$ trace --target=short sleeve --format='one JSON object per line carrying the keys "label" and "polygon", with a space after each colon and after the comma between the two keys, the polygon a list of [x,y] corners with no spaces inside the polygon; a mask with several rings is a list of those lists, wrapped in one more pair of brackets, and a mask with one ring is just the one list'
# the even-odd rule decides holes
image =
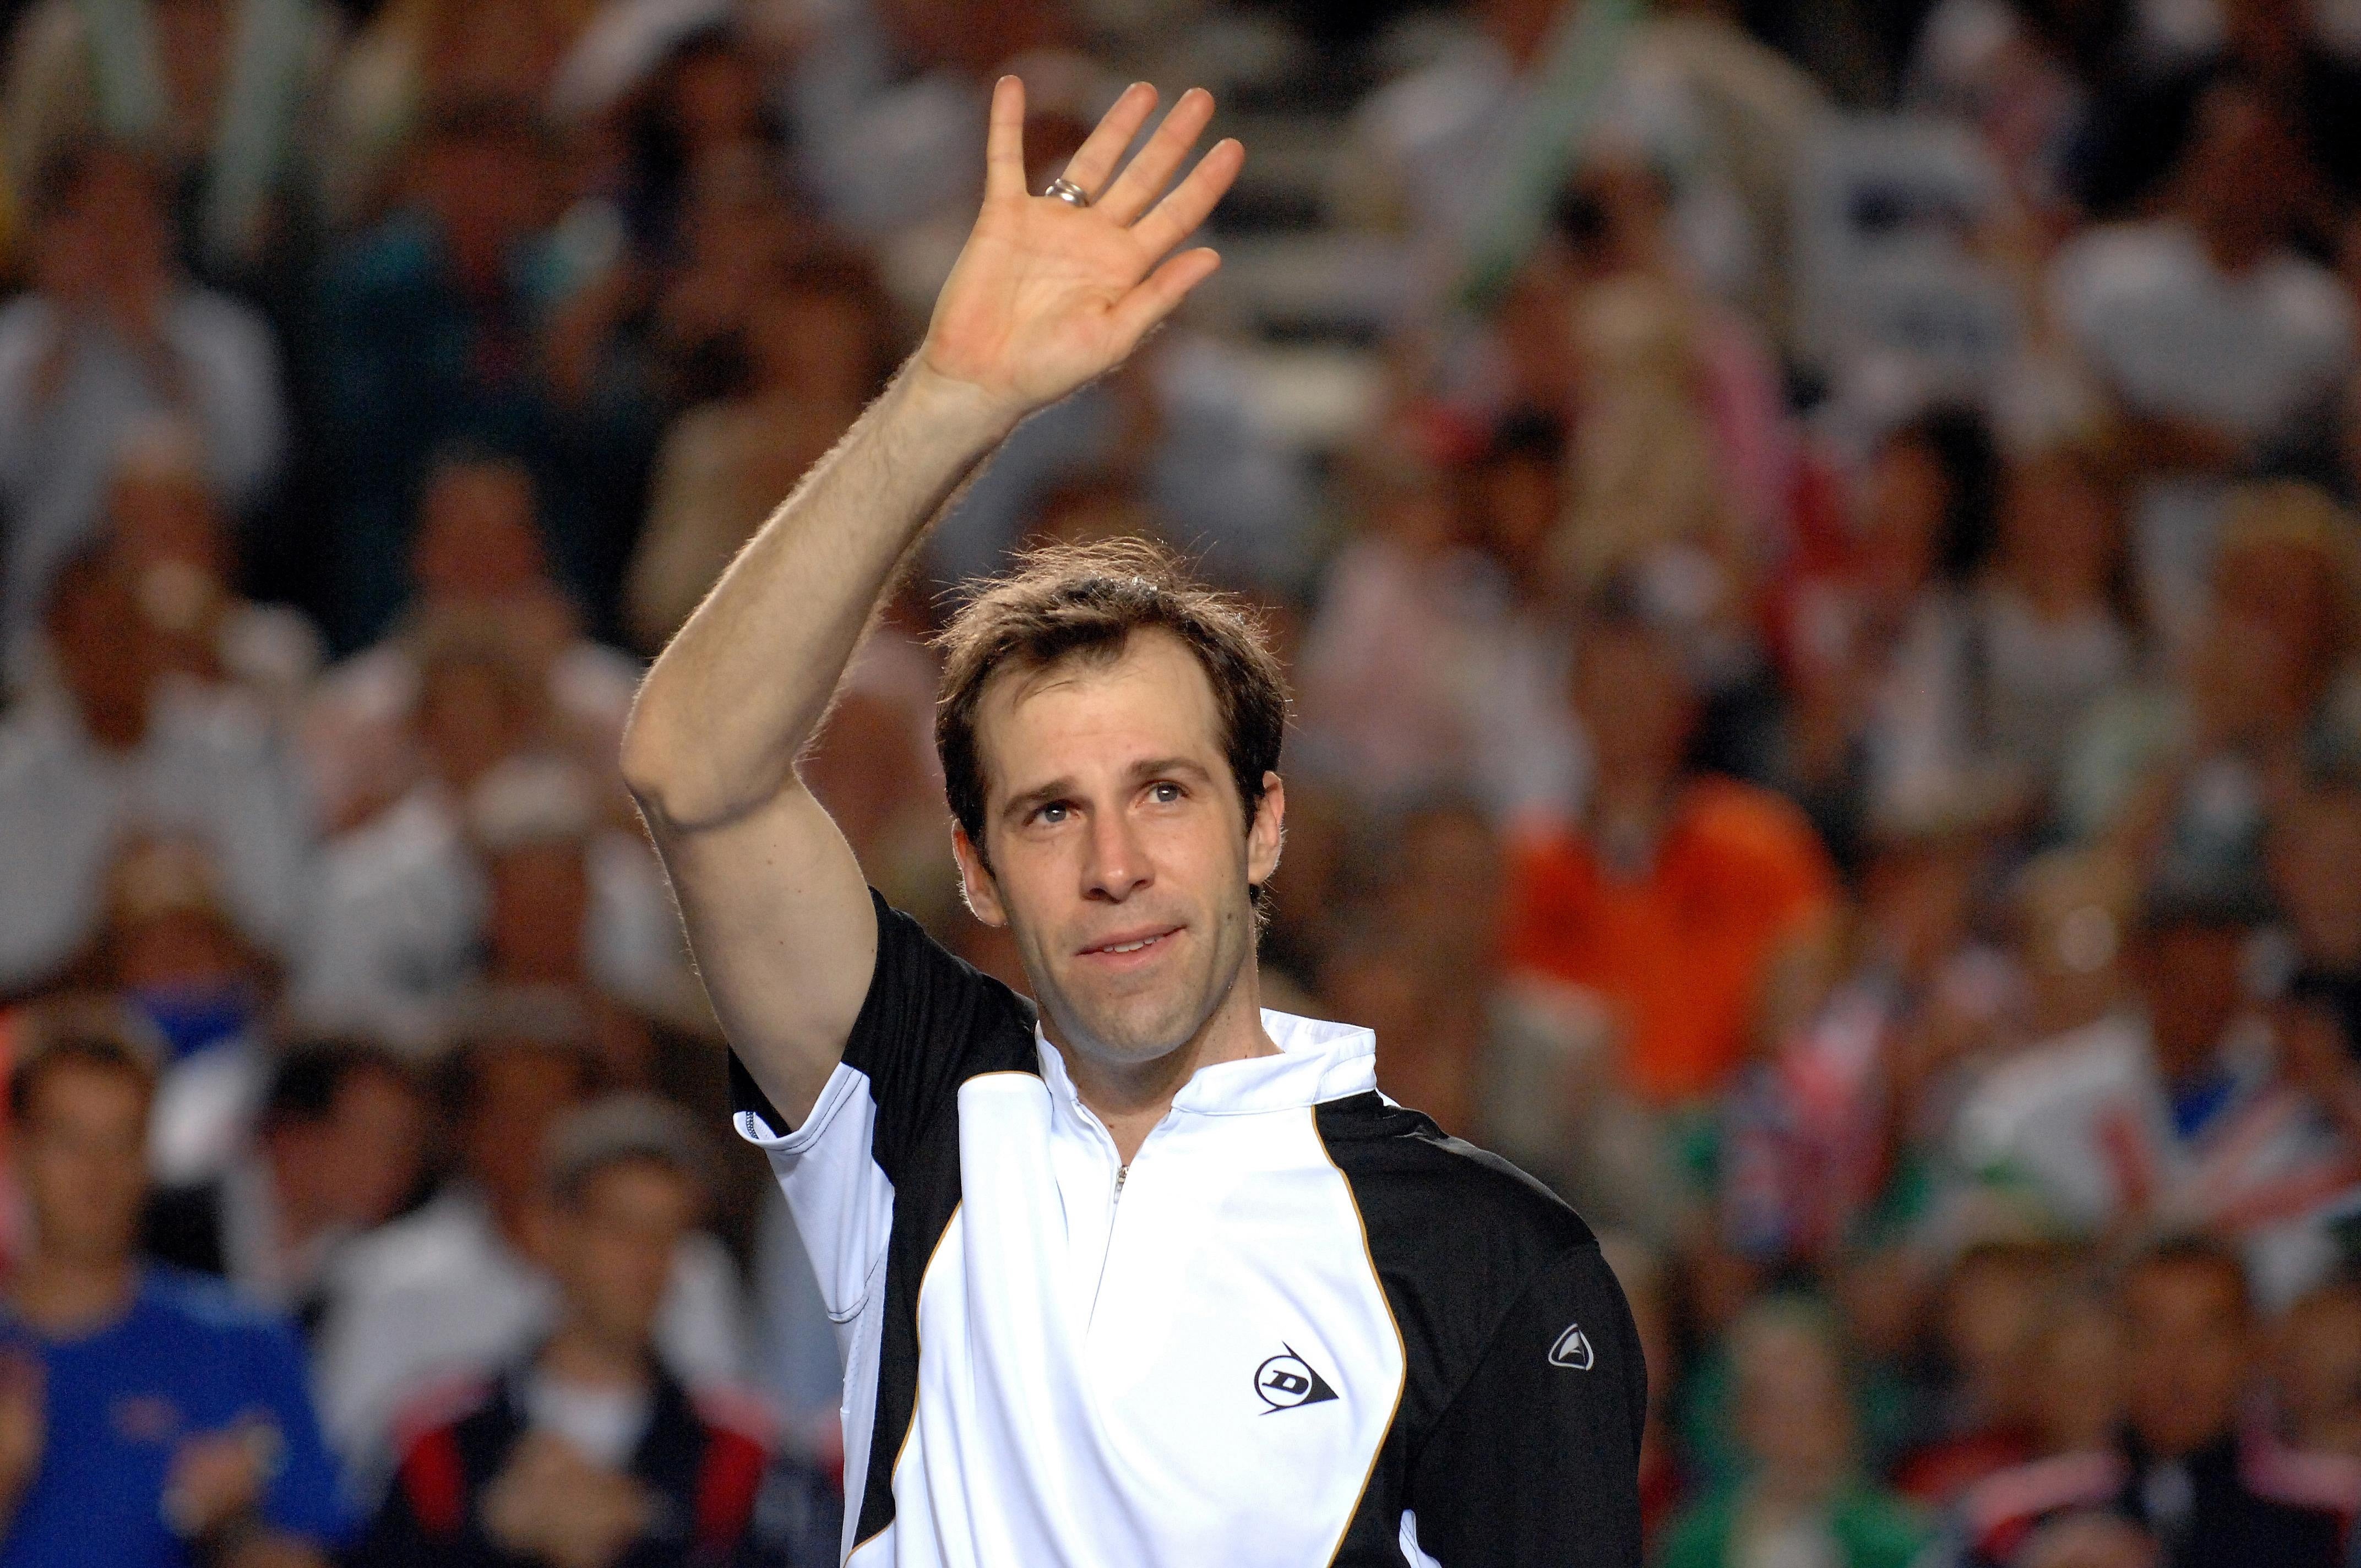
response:
{"label": "short sleeve", "polygon": [[872,891],[879,934],[871,985],[838,1065],[804,1124],[791,1129],[734,1055],[730,1063],[734,1124],[741,1136],[766,1151],[806,1245],[829,1314],[841,1325],[860,1311],[890,1234],[895,1195],[920,1165],[956,1162],[955,1098],[961,1082],[983,1071],[1034,1067],[1034,1024],[1030,1005],[1012,991],[955,958]]}
{"label": "short sleeve", "polygon": [[[1014,1048],[1030,1052],[1034,1024],[1029,1003],[945,950],[909,916],[893,908],[872,889],[878,930],[876,959],[868,993],[847,1041],[839,1072],[826,1087],[807,1127],[837,1112],[846,1069],[864,1081],[858,1087],[873,1110],[873,1155],[889,1179],[898,1179],[901,1168],[929,1133],[941,1129],[960,1082],[978,1072],[1019,1064],[1007,1058]],[[741,1133],[764,1146],[792,1143],[786,1124],[733,1055],[731,1065],[733,1105]]]}
{"label": "short sleeve", "polygon": [[1492,1336],[1479,1362],[1411,1459],[1409,1499],[1421,1552],[1446,1568],[1639,1568],[1642,1548],[1637,1470],[1648,1394],[1642,1354],[1623,1293],[1595,1245],[1585,1244],[1549,1266],[1521,1293]]}

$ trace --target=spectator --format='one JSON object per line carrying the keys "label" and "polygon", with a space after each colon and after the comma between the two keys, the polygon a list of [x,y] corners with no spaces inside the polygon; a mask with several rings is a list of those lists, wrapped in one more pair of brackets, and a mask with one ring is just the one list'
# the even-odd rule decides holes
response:
{"label": "spectator", "polygon": [[1732,1331],[1731,1356],[1737,1386],[1737,1430],[1751,1464],[1747,1480],[1693,1507],[1673,1524],[1663,1559],[1664,1568],[1734,1568],[1763,1562],[1817,1562],[1846,1568],[1906,1568],[1925,1541],[1924,1528],[1904,1503],[1863,1483],[1859,1475],[1852,1412],[1835,1328],[1824,1313],[1804,1303],[1773,1299],[1755,1306]]}
{"label": "spectator", "polygon": [[2204,897],[2261,898],[2268,819],[2295,801],[2310,771],[2335,769],[2361,751],[2361,713],[2352,666],[2360,623],[2349,520],[2323,492],[2303,484],[2270,481],[2233,491],[2214,569],[2213,603],[2180,686],[2127,693],[2096,707],[2070,752],[2062,796],[2066,824],[2078,838],[2109,838],[2150,874],[2184,893]]}
{"label": "spectator", "polygon": [[281,951],[294,938],[310,846],[309,812],[262,710],[240,692],[204,688],[170,678],[125,562],[104,546],[90,546],[54,574],[45,620],[55,683],[0,718],[0,989],[23,990],[58,972],[95,933],[104,914],[108,868],[130,837],[186,838],[203,847],[217,872],[223,903],[248,940],[263,951]]}
{"label": "spectator", "polygon": [[2000,469],[1992,434],[1979,414],[1943,407],[1893,429],[1879,444],[1855,484],[1850,559],[1839,572],[1806,578],[1792,588],[1790,647],[1797,696],[1787,770],[1832,838],[1850,854],[1865,833],[1911,830],[1933,819],[1994,813],[2012,806],[2007,781],[1995,777],[1982,746],[1983,700],[1968,597],[1993,547]]}
{"label": "spectator", "polygon": [[2005,466],[1991,574],[1976,593],[1962,629],[1969,744],[2004,768],[2046,806],[2068,741],[2095,703],[2129,680],[2135,668],[2136,619],[2115,475],[2106,458],[2087,445],[2059,444]]}
{"label": "spectator", "polygon": [[[2093,1568],[2158,1568],[2154,1541],[2143,1528],[2091,1509],[2121,1479],[2121,1463],[2114,1452],[2124,1414],[2124,1323],[2114,1301],[2093,1292],[2070,1292],[2055,1302],[2057,1314],[2037,1329],[2030,1374],[2036,1398],[2036,1457],[1994,1472],[1969,1488],[1955,1508],[1949,1537],[1935,1562],[1964,1568],[2069,1568],[2086,1562]],[[2101,1549],[2129,1554],[2119,1558],[2094,1554]],[[2086,1558],[2072,1555],[2069,1549],[2095,1553]]]}
{"label": "spectator", "polygon": [[651,262],[662,264],[677,257],[680,226],[689,191],[699,172],[738,160],[775,191],[785,183],[784,132],[772,105],[760,60],[741,37],[726,24],[695,29],[674,42],[625,106],[622,116],[630,151],[630,182],[621,203],[634,248]]}
{"label": "spectator", "polygon": [[[619,1098],[578,1113],[554,1129],[533,1224],[559,1295],[553,1333],[516,1363],[436,1395],[410,1419],[399,1475],[353,1563],[413,1568],[491,1564],[751,1564],[758,1561],[753,1513],[768,1443],[739,1411],[713,1398],[693,1398],[667,1368],[653,1336],[677,1253],[705,1201],[710,1157],[683,1112],[659,1102]],[[833,1559],[832,1531],[812,1531],[792,1562]]]}
{"label": "spectator", "polygon": [[161,1184],[210,1180],[230,1163],[259,1101],[267,1070],[260,1031],[277,988],[276,968],[242,936],[226,910],[213,864],[201,848],[181,839],[129,842],[108,874],[105,922],[80,978],[115,992],[161,1043],[165,1049],[149,1127],[150,1173]]}
{"label": "spectator", "polygon": [[2121,1291],[2125,1324],[2127,1421],[2103,1464],[2081,1464],[2059,1473],[2038,1503],[2016,1515],[2012,1547],[2090,1512],[2113,1512],[2137,1524],[2155,1540],[2166,1568],[2249,1563],[2325,1568],[2340,1563],[2346,1512],[2329,1507],[2239,1431],[2240,1408],[2256,1350],[2257,1327],[2242,1269],[2234,1255],[2205,1242],[2173,1240],[2142,1254],[2125,1277]]}
{"label": "spectator", "polygon": [[1898,1489],[1927,1507],[1941,1508],[1984,1476],[2028,1459],[2034,1448],[2042,1391],[2042,1339],[2060,1297],[2058,1257],[2037,1244],[1993,1241],[1973,1245],[1952,1265],[1934,1313],[1948,1383],[1940,1416],[1941,1439],[1902,1460],[1894,1478]]}
{"label": "spectator", "polygon": [[224,1277],[247,1297],[292,1315],[307,1334],[316,1329],[335,1259],[344,1248],[384,1223],[414,1194],[423,1176],[425,1111],[409,1069],[382,1048],[350,1041],[319,1040],[294,1045],[280,1053],[261,1099],[250,1144],[219,1178],[209,1182],[158,1191],[150,1201],[146,1223],[147,1250],[163,1263]]}
{"label": "spectator", "polygon": [[6,82],[7,140],[18,181],[64,142],[98,131],[155,146],[164,157],[166,189],[177,192],[182,252],[208,277],[249,284],[267,281],[308,216],[300,120],[333,49],[336,29],[332,6],[309,0],[163,0],[94,17],[69,0],[40,0],[22,8]]}
{"label": "spectator", "polygon": [[126,566],[134,576],[141,607],[170,668],[196,681],[241,686],[259,698],[281,725],[290,719],[321,668],[324,652],[315,627],[291,606],[258,604],[241,596],[236,544],[206,468],[202,433],[183,420],[160,419],[137,428],[118,448],[107,491],[105,518]]}
{"label": "spectator", "polygon": [[609,773],[639,671],[635,661],[585,636],[579,610],[549,575],[535,483],[527,466],[513,458],[462,447],[438,456],[426,477],[410,568],[416,595],[390,637],[334,667],[317,687],[302,723],[303,747],[325,821],[335,830],[358,824],[412,787],[425,767],[409,733],[422,720],[423,669],[433,650],[455,637],[502,648],[523,677],[546,687],[545,713],[535,720],[537,739],[577,754],[603,776]]}
{"label": "spectator", "polygon": [[126,1039],[61,1013],[36,1033],[11,1069],[15,1170],[33,1216],[31,1246],[10,1281],[5,1323],[8,1369],[0,1398],[1,1563],[13,1568],[95,1561],[122,1565],[223,1563],[234,1568],[317,1566],[346,1530],[336,1471],[322,1442],[294,1336],[282,1320],[240,1303],[217,1286],[141,1262],[136,1251],[147,1160],[143,1130],[154,1081],[151,1066]]}
{"label": "spectator", "polygon": [[2204,93],[2167,213],[2146,222],[2089,232],[2061,248],[2051,267],[2052,310],[2092,368],[2120,406],[2137,464],[2154,477],[2136,499],[2134,548],[2148,616],[2170,648],[2189,647],[2202,600],[2219,508],[2218,479],[2287,458],[2307,439],[2306,422],[2323,421],[2354,366],[2354,309],[2333,275],[2291,247],[2290,229],[2306,171],[2282,108],[2256,87],[2228,81]]}
{"label": "spectator", "polygon": [[867,265],[850,256],[809,256],[778,264],[750,308],[743,335],[750,380],[743,396],[692,410],[674,425],[659,458],[650,516],[632,568],[626,597],[630,626],[642,648],[658,650],[673,633],[763,519],[846,429],[892,370],[890,304]]}
{"label": "spectator", "polygon": [[79,139],[63,146],[46,163],[28,192],[33,291],[0,309],[0,501],[9,512],[5,552],[0,552],[0,649],[11,684],[24,683],[52,575],[102,524],[105,487],[125,436],[157,413],[179,413],[201,430],[214,490],[234,511],[261,503],[278,473],[287,433],[275,350],[265,323],[246,307],[182,280],[171,260],[159,172],[141,154],[122,144]]}
{"label": "spectator", "polygon": [[1692,775],[1683,762],[1696,718],[1695,698],[1667,637],[1611,594],[1598,604],[1580,628],[1572,696],[1594,756],[1594,784],[1583,822],[1576,828],[1530,837],[1512,852],[1507,949],[1512,968],[1597,991],[1618,1022],[1623,1075],[1644,1099],[1662,1108],[1694,1103],[1719,1089],[1750,1047],[1767,976],[1783,953],[1822,931],[1834,904],[1833,871],[1802,815],[1778,797],[1730,780]]}
{"label": "spectator", "polygon": [[[349,1249],[334,1270],[314,1372],[329,1431],[373,1498],[394,1461],[394,1416],[436,1376],[474,1370],[518,1356],[549,1326],[553,1304],[551,1281],[533,1259],[533,1218],[541,1149],[551,1127],[588,1101],[596,1079],[581,1025],[539,999],[489,999],[475,1035],[460,1047],[448,1070],[457,1171],[435,1200]],[[740,1293],[730,1262],[712,1237],[692,1230],[677,1246],[654,1335],[671,1371],[694,1387],[735,1378],[744,1363]]]}
{"label": "spectator", "polygon": [[320,342],[324,455],[335,498],[330,521],[331,636],[341,650],[361,646],[382,630],[403,599],[413,519],[433,455],[466,440],[516,455],[533,471],[552,550],[569,586],[585,603],[600,604],[598,488],[627,474],[621,450],[587,438],[589,426],[563,405],[544,374],[544,338],[567,298],[587,281],[555,247],[549,228],[555,216],[548,144],[532,117],[500,102],[456,102],[436,111],[414,151],[416,201],[344,249],[323,280]]}

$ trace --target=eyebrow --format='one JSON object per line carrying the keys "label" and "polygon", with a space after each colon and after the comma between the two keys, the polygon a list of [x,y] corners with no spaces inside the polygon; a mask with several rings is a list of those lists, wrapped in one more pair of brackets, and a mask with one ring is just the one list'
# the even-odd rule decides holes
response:
{"label": "eyebrow", "polygon": [[[1075,794],[1079,786],[1071,776],[1061,776],[1013,797],[1002,806],[1000,815],[1005,821],[1018,822],[1038,806]],[[1126,779],[1135,784],[1163,776],[1184,775],[1196,782],[1209,782],[1212,775],[1201,763],[1178,755],[1143,760],[1131,765],[1126,772]]]}

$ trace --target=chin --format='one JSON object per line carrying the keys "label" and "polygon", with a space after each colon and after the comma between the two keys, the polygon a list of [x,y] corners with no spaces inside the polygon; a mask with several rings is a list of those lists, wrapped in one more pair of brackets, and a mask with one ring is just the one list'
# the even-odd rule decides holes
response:
{"label": "chin", "polygon": [[1210,1006],[1192,1007],[1167,999],[1143,997],[1106,1005],[1078,1005],[1069,997],[1052,1014],[1071,1044],[1101,1060],[1127,1065],[1142,1065],[1160,1059],[1189,1043],[1210,1014]]}

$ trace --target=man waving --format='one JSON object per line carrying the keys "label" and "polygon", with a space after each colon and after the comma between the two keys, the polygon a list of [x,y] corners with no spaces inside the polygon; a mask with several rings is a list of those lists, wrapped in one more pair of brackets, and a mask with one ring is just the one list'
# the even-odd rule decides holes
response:
{"label": "man waving", "polygon": [[984,1568],[1291,1568],[1311,1564],[1637,1564],[1636,1477],[1645,1376],[1625,1302],[1584,1223],[1539,1186],[1377,1094],[1368,1032],[1262,1010],[1256,961],[1258,893],[1280,857],[1285,694],[1252,620],[1145,544],[1048,553],[975,594],[948,630],[937,726],[959,865],[974,914],[1014,936],[1038,1008],[954,959],[876,896],[796,767],[875,607],[931,516],[1022,419],[1119,364],[1218,263],[1209,249],[1179,250],[1236,176],[1243,149],[1223,140],[1176,181],[1213,104],[1192,90],[1119,170],[1157,95],[1128,89],[1044,195],[1024,188],[1022,84],[1009,77],[994,93],[983,205],[917,354],[752,541],[650,673],[625,740],[624,768],[665,857],[708,989],[732,1043],[740,1133],[767,1152],[810,1251],[846,1354],[847,1563]]}

